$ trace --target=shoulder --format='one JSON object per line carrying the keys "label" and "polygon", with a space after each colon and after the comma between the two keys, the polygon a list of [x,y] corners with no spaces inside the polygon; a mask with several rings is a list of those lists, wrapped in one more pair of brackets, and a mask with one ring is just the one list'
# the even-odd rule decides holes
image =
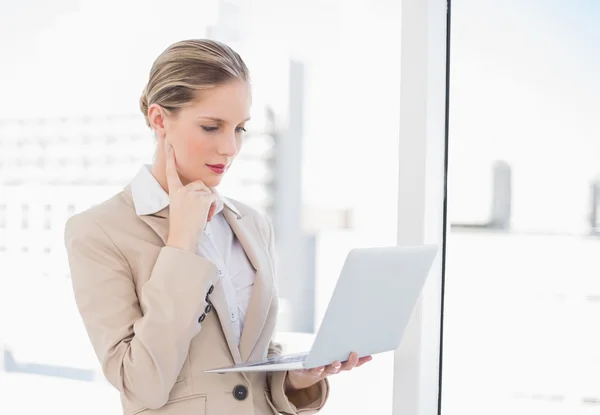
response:
{"label": "shoulder", "polygon": [[121,192],[102,202],[70,217],[66,222],[64,232],[64,242],[70,270],[71,280],[76,291],[81,295],[81,290],[90,290],[89,281],[104,282],[116,275],[132,278],[132,274],[130,250],[123,250],[128,247],[123,244],[123,235],[130,235],[132,229],[131,220],[135,220],[135,210],[126,203],[125,195]]}
{"label": "shoulder", "polygon": [[107,233],[114,229],[121,229],[126,228],[128,223],[136,219],[135,209],[131,200],[123,190],[108,199],[72,216],[66,221],[65,228],[65,239],[67,240],[84,238],[89,239],[103,234],[107,237]]}

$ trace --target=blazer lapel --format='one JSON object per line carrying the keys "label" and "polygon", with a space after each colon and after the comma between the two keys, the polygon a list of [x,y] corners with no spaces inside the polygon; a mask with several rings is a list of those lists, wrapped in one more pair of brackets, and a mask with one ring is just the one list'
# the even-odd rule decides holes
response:
{"label": "blazer lapel", "polygon": [[169,230],[168,213],[168,208],[154,215],[142,215],[138,217],[154,230],[154,231],[162,240],[163,244],[166,244],[167,239]]}
{"label": "blazer lapel", "polygon": [[223,332],[232,356],[235,364],[239,364],[242,363],[242,359],[238,345],[235,340],[232,326],[229,317],[229,311],[225,293],[222,285],[219,280],[215,284],[215,288],[213,292],[210,296],[210,299],[215,309],[220,322],[221,326]]}
{"label": "blazer lapel", "polygon": [[256,224],[250,215],[240,216],[225,206],[223,213],[225,217],[256,271],[255,279],[251,297],[245,319],[244,327],[242,331],[239,348],[242,360],[246,362],[252,354],[254,348],[259,339],[266,321],[273,296],[274,285],[273,280],[273,272],[268,255],[263,247],[264,243],[260,240],[259,231]]}

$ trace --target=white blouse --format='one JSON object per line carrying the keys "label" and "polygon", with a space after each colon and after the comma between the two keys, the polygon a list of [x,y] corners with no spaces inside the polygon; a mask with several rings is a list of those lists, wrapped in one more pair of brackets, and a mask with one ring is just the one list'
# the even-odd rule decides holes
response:
{"label": "white blouse", "polygon": [[[220,276],[220,282],[223,286],[229,310],[229,317],[238,346],[255,279],[255,271],[241,245],[234,234],[222,213],[224,205],[230,203],[223,197],[217,193],[217,206],[213,217],[200,237],[197,244],[197,254],[211,261],[217,266]],[[131,182],[131,190],[137,215],[147,215],[154,214],[168,206],[170,201],[168,195],[152,175],[150,166],[145,164]]]}

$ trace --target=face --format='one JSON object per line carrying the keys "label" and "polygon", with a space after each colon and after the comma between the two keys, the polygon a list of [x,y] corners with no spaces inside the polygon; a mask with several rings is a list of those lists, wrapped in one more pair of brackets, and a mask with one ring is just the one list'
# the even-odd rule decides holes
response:
{"label": "face", "polygon": [[[197,101],[189,104],[174,114],[164,116],[162,120],[162,128],[155,128],[158,138],[158,145],[162,147],[164,157],[165,144],[169,143],[173,146],[177,167],[183,182],[190,182],[198,180],[203,181],[209,188],[218,186],[240,150],[243,142],[246,122],[250,119],[251,95],[249,86],[246,82],[235,81],[202,92]],[[150,120],[152,125],[156,120]]]}

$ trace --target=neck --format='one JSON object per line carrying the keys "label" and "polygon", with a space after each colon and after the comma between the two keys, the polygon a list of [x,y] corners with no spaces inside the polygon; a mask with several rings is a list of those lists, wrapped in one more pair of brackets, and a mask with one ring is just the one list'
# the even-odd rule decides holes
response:
{"label": "neck", "polygon": [[151,168],[151,172],[154,177],[163,189],[164,191],[168,193],[168,183],[166,175],[166,158],[164,152],[159,151],[157,150],[155,154],[154,161]]}

